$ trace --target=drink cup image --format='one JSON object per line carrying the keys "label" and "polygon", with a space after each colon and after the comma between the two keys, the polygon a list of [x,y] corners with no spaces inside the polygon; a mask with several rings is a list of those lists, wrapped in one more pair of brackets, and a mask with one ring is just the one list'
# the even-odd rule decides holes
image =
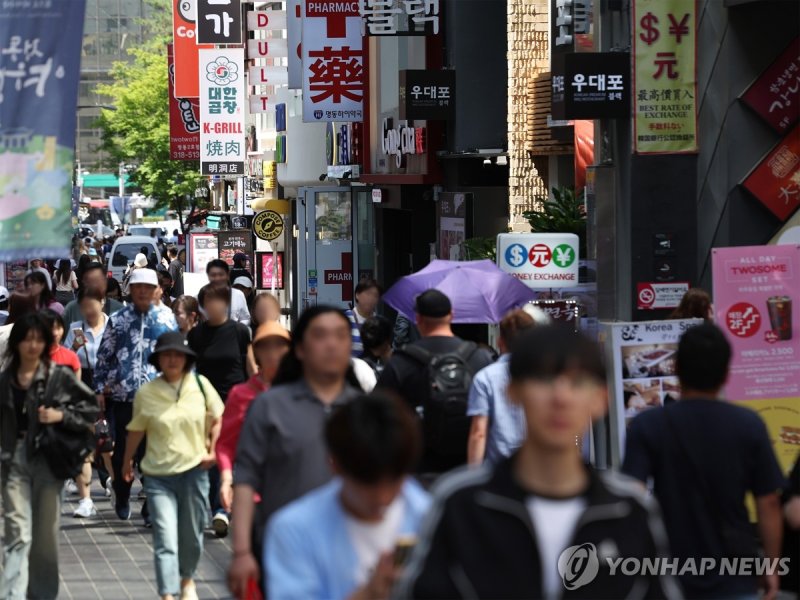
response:
{"label": "drink cup image", "polygon": [[769,315],[771,327],[780,340],[792,340],[792,299],[787,296],[772,296],[767,299],[767,307]]}

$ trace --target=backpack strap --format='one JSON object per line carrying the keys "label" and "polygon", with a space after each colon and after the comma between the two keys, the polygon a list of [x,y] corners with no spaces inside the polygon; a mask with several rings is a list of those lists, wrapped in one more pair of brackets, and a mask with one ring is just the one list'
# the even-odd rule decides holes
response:
{"label": "backpack strap", "polygon": [[430,352],[416,344],[408,344],[396,352],[410,357],[413,360],[420,363],[425,366],[429,365],[434,355]]}
{"label": "backpack strap", "polygon": [[469,360],[478,349],[478,345],[471,341],[462,341],[458,348],[455,350],[454,354],[460,358],[465,364],[468,364]]}
{"label": "backpack strap", "polygon": [[194,372],[194,376],[198,386],[204,399],[207,405],[207,398],[204,386],[203,385],[199,375],[197,372]]}

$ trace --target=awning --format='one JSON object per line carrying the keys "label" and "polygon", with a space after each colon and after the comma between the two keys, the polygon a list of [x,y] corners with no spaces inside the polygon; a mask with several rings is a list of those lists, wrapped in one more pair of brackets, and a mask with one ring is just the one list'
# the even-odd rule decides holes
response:
{"label": "awning", "polygon": [[[119,182],[117,174],[108,173],[101,173],[97,174],[89,174],[83,176],[83,188],[119,188]],[[127,186],[129,177],[126,173],[124,180]]]}

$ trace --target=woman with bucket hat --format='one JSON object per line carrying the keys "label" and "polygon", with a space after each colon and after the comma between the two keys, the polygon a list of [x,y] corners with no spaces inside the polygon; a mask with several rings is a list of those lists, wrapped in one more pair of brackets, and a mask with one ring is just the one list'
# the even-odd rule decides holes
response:
{"label": "woman with bucket hat", "polygon": [[207,379],[191,372],[196,356],[179,332],[169,332],[161,335],[149,360],[160,372],[159,376],[140,388],[134,399],[133,417],[128,426],[128,437],[123,465],[123,478],[130,482],[133,477],[133,456],[146,435],[146,453],[141,465],[153,526],[156,577],[160,596],[165,599],[195,600],[197,595],[193,578],[203,550],[203,533],[207,518],[209,481],[207,470],[215,462],[215,448],[224,406],[218,394]]}

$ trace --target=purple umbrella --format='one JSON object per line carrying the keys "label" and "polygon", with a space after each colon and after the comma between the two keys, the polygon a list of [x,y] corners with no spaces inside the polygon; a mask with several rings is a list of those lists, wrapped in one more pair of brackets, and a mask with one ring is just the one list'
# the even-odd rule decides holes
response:
{"label": "purple umbrella", "polygon": [[400,313],[412,320],[414,319],[414,304],[417,296],[428,289],[435,288],[448,296],[453,306],[454,323],[498,323],[505,313],[534,299],[534,292],[522,283],[500,269],[491,260],[469,261],[434,260],[428,266],[413,274],[403,277],[386,292],[382,299]]}

